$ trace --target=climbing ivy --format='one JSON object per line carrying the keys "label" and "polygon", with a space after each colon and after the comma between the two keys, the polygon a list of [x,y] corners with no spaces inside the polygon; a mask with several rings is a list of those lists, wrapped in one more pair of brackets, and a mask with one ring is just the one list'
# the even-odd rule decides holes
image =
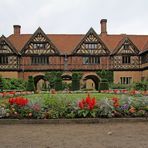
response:
{"label": "climbing ivy", "polygon": [[102,71],[97,71],[96,74],[101,77],[101,80],[106,80],[110,83],[113,83],[113,71],[105,70],[100,70]]}
{"label": "climbing ivy", "polygon": [[48,80],[50,84],[50,88],[53,88],[58,91],[61,90],[62,90],[62,76],[63,72],[57,71],[59,72],[54,71],[53,72],[49,72],[45,73],[45,79],[47,79]]}

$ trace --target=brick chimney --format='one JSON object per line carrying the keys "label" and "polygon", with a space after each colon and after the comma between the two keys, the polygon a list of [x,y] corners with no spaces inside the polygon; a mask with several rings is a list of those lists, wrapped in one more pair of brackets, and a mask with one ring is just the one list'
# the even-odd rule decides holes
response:
{"label": "brick chimney", "polygon": [[14,31],[14,35],[20,35],[21,27],[20,25],[13,25]]}
{"label": "brick chimney", "polygon": [[101,35],[107,35],[107,19],[101,19],[100,23],[101,25]]}

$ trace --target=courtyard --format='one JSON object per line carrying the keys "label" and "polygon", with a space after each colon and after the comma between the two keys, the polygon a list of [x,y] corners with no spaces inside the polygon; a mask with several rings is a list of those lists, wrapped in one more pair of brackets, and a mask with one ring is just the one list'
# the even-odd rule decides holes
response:
{"label": "courtyard", "polygon": [[111,123],[99,124],[44,124],[23,124],[5,125],[1,125],[0,128],[0,147],[3,148],[59,148],[133,148],[146,148],[148,147],[148,143],[147,139],[148,135],[148,129],[147,122],[129,122],[121,123],[119,122],[115,123],[109,122]]}

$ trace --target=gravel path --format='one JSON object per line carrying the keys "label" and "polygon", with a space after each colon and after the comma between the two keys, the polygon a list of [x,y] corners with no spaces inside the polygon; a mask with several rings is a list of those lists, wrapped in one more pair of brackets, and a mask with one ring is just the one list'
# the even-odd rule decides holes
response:
{"label": "gravel path", "polygon": [[63,124],[59,125],[43,124],[32,124],[4,125],[0,125],[0,148],[148,148],[148,122],[138,122],[134,123],[116,123],[94,124]]}

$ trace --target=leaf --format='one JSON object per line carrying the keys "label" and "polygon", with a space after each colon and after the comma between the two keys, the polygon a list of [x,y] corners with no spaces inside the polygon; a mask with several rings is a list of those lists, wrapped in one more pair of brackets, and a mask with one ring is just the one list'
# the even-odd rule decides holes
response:
{"label": "leaf", "polygon": [[83,113],[83,117],[86,117],[88,115],[89,111],[87,110],[86,109]]}
{"label": "leaf", "polygon": [[91,116],[95,118],[96,117],[96,113],[97,112],[93,111],[89,113],[91,114]]}

